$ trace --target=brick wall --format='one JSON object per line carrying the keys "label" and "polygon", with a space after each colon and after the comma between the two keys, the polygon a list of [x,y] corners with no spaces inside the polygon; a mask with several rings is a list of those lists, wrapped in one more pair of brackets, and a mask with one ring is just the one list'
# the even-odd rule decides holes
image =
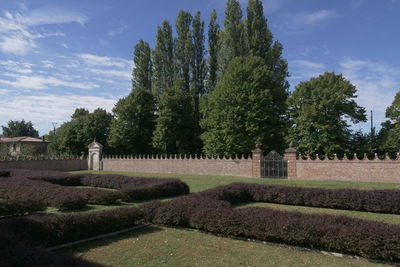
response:
{"label": "brick wall", "polygon": [[50,170],[65,171],[84,170],[88,169],[87,159],[42,159],[40,160],[0,160],[0,169],[20,169],[43,170]]}
{"label": "brick wall", "polygon": [[137,157],[131,158],[123,158],[105,157],[102,161],[104,171],[127,171],[134,172],[157,173],[170,173],[191,174],[214,175],[235,176],[252,177],[252,158],[244,159],[233,158],[225,159],[221,159],[203,158],[199,159],[185,158],[141,158]]}
{"label": "brick wall", "polygon": [[[381,160],[376,158],[372,160],[366,159],[359,160],[359,159],[350,160],[346,158],[340,159],[336,158],[330,160],[328,159],[324,160],[316,159],[315,160],[309,159],[297,159],[295,166],[296,175],[288,179],[314,180],[312,179],[325,180],[359,181],[366,182],[395,182],[400,183],[400,159],[393,160],[388,158]],[[290,164],[289,166],[289,173],[290,171]]]}

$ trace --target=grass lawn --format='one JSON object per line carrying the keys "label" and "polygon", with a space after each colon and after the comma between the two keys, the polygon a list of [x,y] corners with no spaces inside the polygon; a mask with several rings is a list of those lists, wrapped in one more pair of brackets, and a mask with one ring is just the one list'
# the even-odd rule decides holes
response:
{"label": "grass lawn", "polygon": [[[100,240],[93,241],[70,248],[64,251],[97,263],[103,264],[107,266],[382,266],[362,259],[343,258],[276,245],[266,244],[236,240],[206,234],[198,232],[154,226]],[[143,177],[171,177],[178,178],[187,183],[190,187],[191,192],[197,192],[217,186],[238,182],[246,182],[264,184],[283,185],[337,189],[342,188],[367,189],[400,189],[400,184],[384,183],[375,183],[331,181],[311,181],[272,179],[264,179],[194,175],[172,174],[159,174],[120,172],[98,172],[104,174],[109,173]],[[350,216],[369,220],[373,220],[396,224],[400,224],[400,215],[382,214],[352,211],[262,203],[245,203],[236,207],[238,208],[252,206],[268,207],[283,210],[291,210],[308,213],[321,213]],[[114,208],[118,206],[109,206],[91,205],[90,210],[96,210]],[[143,202],[123,204],[125,205],[137,205]]]}
{"label": "grass lawn", "polygon": [[341,181],[328,181],[314,180],[310,181],[300,180],[275,179],[257,178],[234,177],[230,176],[218,176],[200,175],[178,174],[141,173],[127,172],[109,172],[103,171],[99,172],[93,171],[78,171],[70,173],[87,173],[110,174],[118,174],[130,176],[143,177],[173,178],[178,178],[185,182],[189,185],[191,192],[198,192],[221,185],[224,185],[237,182],[243,182],[263,184],[280,185],[323,188],[334,189],[347,188],[360,189],[364,189],[368,190],[373,189],[396,189],[400,190],[400,184],[396,183],[361,182]]}
{"label": "grass lawn", "polygon": [[339,257],[273,245],[237,240],[210,235],[199,232],[153,226],[105,239],[94,241],[64,250],[63,252],[72,253],[76,256],[107,266],[331,266],[384,266],[379,264],[357,259]]}

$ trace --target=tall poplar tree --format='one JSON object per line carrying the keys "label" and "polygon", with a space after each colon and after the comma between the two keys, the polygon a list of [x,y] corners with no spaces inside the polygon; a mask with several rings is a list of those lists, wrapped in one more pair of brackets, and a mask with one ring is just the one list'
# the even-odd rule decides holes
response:
{"label": "tall poplar tree", "polygon": [[245,32],[245,26],[242,20],[242,11],[238,0],[228,0],[226,6],[224,23],[223,46],[222,57],[223,61],[221,62],[222,70],[224,70],[232,59],[238,56],[243,56],[247,54]]}
{"label": "tall poplar tree", "polygon": [[191,67],[193,59],[193,46],[192,42],[191,29],[192,17],[190,13],[181,10],[178,15],[176,22],[176,27],[177,37],[175,41],[175,62],[176,78],[183,80],[183,90],[188,92],[190,88],[191,76]]}
{"label": "tall poplar tree", "polygon": [[152,68],[151,51],[150,47],[148,43],[141,40],[135,45],[134,54],[134,66],[132,74],[132,88],[135,89],[140,88],[145,89],[151,92],[152,88],[151,82],[152,76]]}
{"label": "tall poplar tree", "polygon": [[153,93],[158,101],[160,96],[165,89],[173,86],[174,76],[174,56],[173,54],[174,50],[174,46],[172,34],[172,30],[171,26],[168,21],[164,20],[162,26],[157,28],[156,42],[156,46],[153,52]]}
{"label": "tall poplar tree", "polygon": [[208,51],[209,55],[208,62],[208,70],[207,89],[210,91],[214,89],[216,85],[217,81],[218,63],[218,54],[220,46],[219,43],[219,25],[217,22],[217,15],[216,10],[212,10],[210,22],[208,28]]}

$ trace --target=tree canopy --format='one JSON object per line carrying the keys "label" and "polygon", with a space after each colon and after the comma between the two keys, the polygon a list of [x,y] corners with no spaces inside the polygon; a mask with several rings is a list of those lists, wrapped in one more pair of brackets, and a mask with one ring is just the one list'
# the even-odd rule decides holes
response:
{"label": "tree canopy", "polygon": [[31,121],[25,122],[25,120],[17,121],[10,120],[7,124],[7,126],[2,126],[3,136],[6,137],[19,137],[24,136],[35,137],[39,137],[39,133],[38,132],[34,127]]}
{"label": "tree canopy", "polygon": [[348,121],[355,123],[366,121],[365,109],[361,107],[355,102],[356,94],[356,87],[349,82],[340,74],[326,72],[319,76],[298,84],[293,93],[289,98],[289,114],[292,126],[289,130],[288,141],[293,142],[303,154],[325,154],[342,153],[347,150],[351,134]]}

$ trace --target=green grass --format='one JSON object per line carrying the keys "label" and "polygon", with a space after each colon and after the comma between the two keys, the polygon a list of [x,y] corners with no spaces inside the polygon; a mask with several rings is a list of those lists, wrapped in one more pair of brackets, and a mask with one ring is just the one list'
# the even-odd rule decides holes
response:
{"label": "green grass", "polygon": [[189,185],[191,192],[198,192],[221,185],[224,185],[237,182],[243,182],[263,184],[278,185],[321,188],[335,189],[346,188],[371,190],[372,189],[400,189],[400,184],[396,183],[361,182],[341,181],[304,180],[271,179],[261,178],[250,178],[242,177],[222,176],[200,175],[178,174],[141,173],[127,172],[115,172],[103,171],[99,172],[91,171],[78,171],[70,173],[87,173],[110,174],[118,174],[130,176],[143,177],[174,178],[178,178],[185,182]]}
{"label": "green grass", "polygon": [[161,227],[151,226],[146,228],[104,239],[89,242],[63,251],[106,266],[233,266],[333,266],[384,266],[379,264],[357,259],[343,258],[281,246],[229,239],[192,231]]}
{"label": "green grass", "polygon": [[259,203],[261,202],[256,203],[252,202],[253,203],[241,203],[240,205],[236,205],[236,208],[257,207],[263,207],[270,208],[287,211],[296,211],[304,213],[322,214],[339,215],[353,217],[367,220],[378,221],[387,223],[400,225],[400,215],[394,214],[386,214],[367,212],[344,210],[333,209],[325,208],[320,208],[300,206],[286,205],[270,203]]}

